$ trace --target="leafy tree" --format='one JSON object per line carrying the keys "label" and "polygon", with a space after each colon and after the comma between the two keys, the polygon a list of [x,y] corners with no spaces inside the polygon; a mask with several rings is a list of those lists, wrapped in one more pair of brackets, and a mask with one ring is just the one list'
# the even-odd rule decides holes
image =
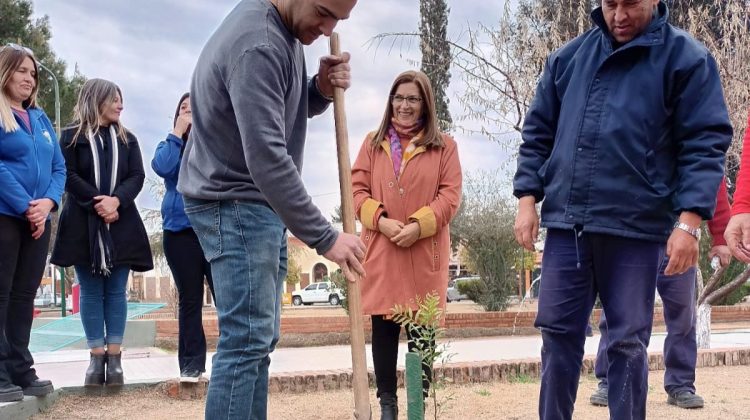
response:
{"label": "leafy tree", "polygon": [[533,9],[537,3],[541,6],[541,10],[544,20],[550,23],[551,29],[554,25],[554,31],[558,32],[563,39],[571,40],[592,26],[589,16],[590,11],[601,4],[601,0],[540,0],[539,2],[525,1],[520,4],[519,15],[533,15]]}
{"label": "leafy tree", "polygon": [[348,306],[349,302],[347,297],[348,291],[349,282],[343,274],[340,268],[333,272],[326,280],[332,283],[340,290],[342,294],[340,304],[347,314],[349,314],[349,308]]}
{"label": "leafy tree", "polygon": [[[37,60],[54,74],[58,81],[61,106],[61,127],[70,121],[78,93],[86,78],[75,68],[73,75],[69,78],[66,74],[67,65],[65,61],[57,57],[50,47],[49,43],[52,33],[47,15],[32,21],[33,7],[30,0],[0,0],[0,16],[2,20],[0,27],[0,46],[9,43],[15,43],[31,48]],[[38,101],[40,105],[55,124],[54,93],[54,84],[52,76],[46,71],[40,69],[39,75],[40,81]]]}
{"label": "leafy tree", "polygon": [[442,130],[447,131],[451,128],[452,120],[448,107],[449,99],[445,92],[450,82],[451,51],[447,38],[447,30],[449,9],[445,0],[420,0],[420,47],[422,54],[421,70],[428,76],[434,90],[437,115]]}
{"label": "leafy tree", "polygon": [[298,261],[300,257],[301,250],[298,248],[289,247],[288,251],[287,274],[285,280],[286,284],[290,286],[294,286],[300,282],[302,277],[302,269]]}
{"label": "leafy tree", "polygon": [[712,32],[717,36],[721,34],[721,7],[720,2],[713,0],[668,0],[667,3],[669,8],[670,18],[670,23],[681,28],[686,29],[691,23],[690,13],[702,10],[709,10],[709,19],[705,22]]}
{"label": "leafy tree", "polygon": [[481,172],[464,177],[464,195],[458,214],[451,224],[452,239],[463,245],[466,262],[481,278],[480,282],[468,282],[468,297],[491,312],[507,308],[508,299],[513,293],[516,280],[513,264],[519,260],[518,245],[514,242],[513,227],[515,216],[515,209],[509,198],[503,194],[502,183],[498,174]]}

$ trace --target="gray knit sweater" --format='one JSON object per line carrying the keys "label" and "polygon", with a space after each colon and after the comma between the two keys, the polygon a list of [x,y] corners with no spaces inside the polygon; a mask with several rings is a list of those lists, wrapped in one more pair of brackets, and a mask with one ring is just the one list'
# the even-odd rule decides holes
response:
{"label": "gray knit sweater", "polygon": [[329,103],[318,91],[312,79],[308,80],[302,46],[284,25],[278,11],[266,0],[244,0],[229,14],[209,40],[201,53],[192,79],[191,96],[193,123],[180,169],[178,191],[187,197],[208,200],[245,200],[269,205],[294,235],[321,254],[330,250],[338,234],[313,203],[303,184],[300,174],[302,164],[308,118],[323,113]]}

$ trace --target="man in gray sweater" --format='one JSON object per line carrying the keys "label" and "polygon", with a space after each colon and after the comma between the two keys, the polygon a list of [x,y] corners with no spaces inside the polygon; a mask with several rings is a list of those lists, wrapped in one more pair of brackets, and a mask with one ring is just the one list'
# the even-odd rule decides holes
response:
{"label": "man in gray sweater", "polygon": [[323,113],[330,103],[334,87],[348,88],[350,84],[349,55],[322,57],[316,77],[308,79],[302,45],[309,45],[321,35],[329,36],[339,20],[347,19],[357,0],[243,0],[229,14],[203,48],[193,75],[191,97],[193,123],[180,169],[178,189],[184,196],[185,210],[211,266],[215,290],[220,336],[213,365],[205,412],[207,419],[266,419],[269,357],[279,337],[282,286],[287,270],[286,229],[326,258],[337,263],[351,281],[354,274],[363,275],[364,244],[355,236],[336,232],[312,201],[300,177],[308,118]]}

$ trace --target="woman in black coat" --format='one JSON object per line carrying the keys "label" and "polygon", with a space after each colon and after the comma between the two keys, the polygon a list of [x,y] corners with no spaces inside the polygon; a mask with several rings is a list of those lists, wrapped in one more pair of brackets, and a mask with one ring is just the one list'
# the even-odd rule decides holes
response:
{"label": "woman in black coat", "polygon": [[153,268],[151,252],[147,235],[134,201],[143,186],[145,175],[138,141],[120,122],[120,114],[123,108],[121,91],[114,83],[100,79],[93,79],[86,82],[81,90],[75,110],[76,123],[62,132],[61,145],[67,168],[66,191],[68,195],[63,208],[51,263],[62,266],[74,266],[80,287],[81,318],[91,355],[91,361],[85,377],[85,386],[119,386],[123,384],[120,347],[123,339],[127,314],[126,288],[130,270],[147,271]]}

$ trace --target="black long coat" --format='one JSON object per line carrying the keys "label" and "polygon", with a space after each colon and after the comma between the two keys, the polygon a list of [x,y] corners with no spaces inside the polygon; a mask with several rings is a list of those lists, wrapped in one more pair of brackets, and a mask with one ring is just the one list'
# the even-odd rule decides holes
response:
{"label": "black long coat", "polygon": [[[51,263],[61,266],[82,265],[91,266],[89,246],[88,218],[89,214],[96,214],[93,197],[101,195],[95,185],[92,156],[89,142],[84,134],[79,134],[75,145],[71,145],[76,128],[69,128],[63,131],[60,142],[67,169],[67,179],[65,188],[67,195],[60,217],[59,227],[52,255]],[[119,157],[116,187],[112,195],[119,199],[121,205],[118,209],[119,219],[110,225],[110,232],[114,246],[113,265],[129,265],[132,271],[148,271],[154,267],[148,237],[143,223],[134,201],[144,184],[145,176],[140,149],[136,137],[128,132],[126,146],[118,138]]]}

